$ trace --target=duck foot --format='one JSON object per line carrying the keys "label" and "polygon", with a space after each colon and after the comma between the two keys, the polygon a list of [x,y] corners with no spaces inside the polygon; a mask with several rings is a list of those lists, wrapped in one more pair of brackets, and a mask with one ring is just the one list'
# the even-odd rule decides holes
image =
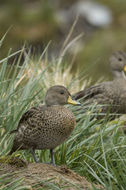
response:
{"label": "duck foot", "polygon": [[54,166],[56,166],[55,161],[54,154],[54,150],[52,149],[50,149],[51,160],[50,164]]}
{"label": "duck foot", "polygon": [[39,163],[39,161],[35,154],[35,149],[31,148],[30,151],[32,155],[35,162],[38,163]]}

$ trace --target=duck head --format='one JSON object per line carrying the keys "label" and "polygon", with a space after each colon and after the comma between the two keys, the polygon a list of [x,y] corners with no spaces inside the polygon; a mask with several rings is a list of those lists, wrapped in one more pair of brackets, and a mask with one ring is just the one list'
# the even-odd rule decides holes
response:
{"label": "duck head", "polygon": [[70,104],[75,105],[80,105],[80,103],[79,102],[72,99],[71,96],[70,92],[63,86],[59,85],[55,85],[55,86],[50,87],[47,91],[45,98],[45,103],[47,106],[60,105]]}
{"label": "duck head", "polygon": [[125,73],[126,71],[126,53],[122,51],[117,51],[115,52],[114,52],[110,58],[110,68],[112,73],[114,77],[114,78],[123,77],[121,78],[126,78],[124,71]]}

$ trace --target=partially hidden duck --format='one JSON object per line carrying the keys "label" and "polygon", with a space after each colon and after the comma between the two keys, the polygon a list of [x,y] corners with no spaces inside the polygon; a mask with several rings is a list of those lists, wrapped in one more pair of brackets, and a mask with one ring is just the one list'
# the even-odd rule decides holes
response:
{"label": "partially hidden duck", "polygon": [[124,72],[126,71],[126,53],[122,51],[115,51],[110,58],[109,63],[110,61],[110,69],[113,75],[113,80],[94,85],[90,87],[76,93],[72,95],[72,98],[76,100],[81,99],[80,102],[87,102],[87,103],[89,106],[93,104],[100,105],[101,105],[100,110],[101,115],[102,116],[98,115],[98,118],[102,118],[108,112],[110,113],[111,117],[111,119],[113,119],[119,114],[125,114],[126,112],[126,77]]}

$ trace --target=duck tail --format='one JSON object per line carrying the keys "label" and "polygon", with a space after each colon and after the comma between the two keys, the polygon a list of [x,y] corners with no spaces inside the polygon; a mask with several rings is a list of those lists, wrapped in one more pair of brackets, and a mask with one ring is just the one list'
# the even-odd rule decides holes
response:
{"label": "duck tail", "polygon": [[12,134],[17,132],[18,130],[17,129],[15,130],[10,131],[9,135],[10,134]]}

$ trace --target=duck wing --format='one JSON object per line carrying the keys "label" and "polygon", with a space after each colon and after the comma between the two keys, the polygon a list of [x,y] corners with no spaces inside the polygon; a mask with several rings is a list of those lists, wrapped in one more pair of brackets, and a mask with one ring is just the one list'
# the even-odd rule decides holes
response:
{"label": "duck wing", "polygon": [[27,122],[28,119],[31,118],[37,114],[39,114],[46,109],[46,106],[42,105],[44,106],[41,106],[33,107],[24,113],[19,121],[19,122],[18,126],[16,130],[13,130],[9,133],[12,134],[18,132],[19,128],[20,128],[20,124],[26,122]]}
{"label": "duck wing", "polygon": [[106,92],[108,88],[109,85],[110,87],[111,83],[109,82],[105,82],[103,83],[97,84],[90,87],[84,90],[78,92],[72,95],[72,99],[73,98],[76,100],[83,98],[81,99],[85,100],[90,99],[94,97],[100,96],[105,93],[106,93]]}

